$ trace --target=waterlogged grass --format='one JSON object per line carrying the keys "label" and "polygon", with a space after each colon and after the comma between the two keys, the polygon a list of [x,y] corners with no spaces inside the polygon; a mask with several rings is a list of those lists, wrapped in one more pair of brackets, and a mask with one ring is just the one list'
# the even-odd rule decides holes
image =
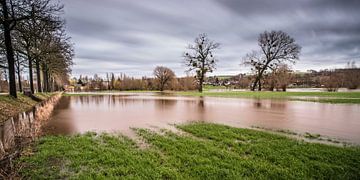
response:
{"label": "waterlogged grass", "polygon": [[236,91],[214,92],[205,92],[201,93],[193,91],[187,92],[176,92],[177,95],[190,96],[204,96],[221,97],[244,98],[270,99],[282,99],[302,101],[306,101],[326,103],[352,103],[356,104],[360,103],[360,92],[270,92],[264,91],[260,92],[244,91]]}
{"label": "waterlogged grass", "polygon": [[321,144],[314,144],[296,140],[280,135],[255,130],[234,128],[221,125],[201,123],[177,126],[187,134],[181,135],[166,131],[159,133],[144,129],[137,129],[137,134],[143,138],[150,146],[146,148],[140,148],[131,140],[123,136],[116,135],[88,133],[83,135],[69,136],[49,136],[40,139],[32,149],[33,152],[29,151],[19,160],[20,174],[27,179],[65,179],[69,178],[80,179],[108,179],[114,178],[137,179],[274,179],[360,179],[360,147],[338,147]]}
{"label": "waterlogged grass", "polygon": [[[22,94],[23,93],[18,93],[18,98],[16,99],[12,97],[9,95],[0,95],[0,122],[7,120],[12,117],[19,113],[23,112],[30,109],[32,107],[38,103],[38,102],[34,100],[29,97]],[[48,98],[54,94],[55,93],[36,93],[35,96],[41,100],[44,100]]]}

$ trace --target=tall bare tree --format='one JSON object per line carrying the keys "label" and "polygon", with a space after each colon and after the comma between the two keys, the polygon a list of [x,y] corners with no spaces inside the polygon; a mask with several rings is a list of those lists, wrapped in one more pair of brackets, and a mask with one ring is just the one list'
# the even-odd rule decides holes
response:
{"label": "tall bare tree", "polygon": [[281,63],[283,64],[288,63],[294,63],[298,60],[301,49],[299,45],[295,43],[295,40],[286,33],[282,31],[272,31],[270,32],[266,31],[263,33],[261,33],[258,39],[258,44],[260,47],[260,51],[251,53],[246,55],[244,59],[244,64],[251,65],[256,74],[255,80],[250,89],[254,91],[258,86],[258,90],[261,91],[261,81],[264,74],[267,70],[277,66]]}
{"label": "tall bare tree", "polygon": [[23,71],[26,63],[26,59],[25,59],[18,53],[16,53],[16,56],[15,67],[18,80],[18,85],[20,93],[21,92],[23,91],[22,83],[21,74]]}
{"label": "tall bare tree", "polygon": [[188,71],[192,71],[195,70],[196,74],[196,78],[198,81],[198,91],[202,93],[202,88],[204,80],[206,73],[211,72],[216,69],[215,68],[217,60],[214,56],[214,51],[220,47],[220,44],[210,40],[207,35],[208,34],[202,33],[204,34],[201,34],[196,38],[194,42],[196,44],[189,44],[187,49],[189,51],[184,53],[185,65],[189,67]]}
{"label": "tall bare tree", "polygon": [[[2,12],[1,21],[5,47],[6,53],[7,63],[9,75],[9,83],[10,95],[16,98],[17,97],[16,90],[15,69],[15,64],[14,51],[12,45],[12,43],[11,32],[16,22],[17,21],[18,21],[17,17],[13,17],[15,16],[15,12],[13,11],[11,12],[13,5],[11,0],[10,3],[6,0],[2,0],[0,1],[2,8]],[[11,7],[9,8],[9,3]]]}
{"label": "tall bare tree", "polygon": [[1,10],[2,8],[0,22],[2,24],[1,28],[3,35],[7,62],[7,66],[9,75],[9,86],[10,96],[17,97],[16,93],[15,70],[15,63],[13,43],[12,42],[14,29],[17,25],[17,24],[31,19],[34,21],[48,21],[49,17],[53,17],[57,16],[51,13],[55,10],[61,7],[56,3],[50,1],[52,0],[0,0]]}
{"label": "tall bare tree", "polygon": [[[29,20],[23,21],[18,23],[15,29],[16,30],[17,40],[21,46],[18,51],[27,58],[28,62],[30,88],[32,93],[34,92],[33,77],[33,65],[35,65],[37,81],[37,88],[38,92],[45,91],[49,91],[51,86],[50,83],[55,82],[54,76],[50,75],[54,70],[55,66],[50,64],[57,64],[57,73],[61,69],[60,62],[60,58],[69,46],[63,46],[64,42],[60,41],[68,41],[64,31],[64,20],[60,18],[63,7],[62,5],[54,2],[50,2],[50,0],[42,0],[42,3],[33,6],[33,9],[36,9],[36,12],[40,12],[36,16],[32,16]],[[62,58],[62,60],[66,60],[66,58]],[[42,72],[43,76],[40,76]],[[44,87],[41,87],[43,83]],[[66,69],[64,72],[67,73]],[[37,9],[42,9],[41,11]]]}
{"label": "tall bare tree", "polygon": [[153,74],[154,74],[155,77],[158,84],[158,87],[160,91],[163,91],[166,85],[171,82],[172,79],[175,78],[175,73],[169,68],[161,66],[157,66],[154,70]]}
{"label": "tall bare tree", "polygon": [[68,75],[71,71],[71,67],[73,63],[72,60],[73,56],[74,56],[72,44],[69,41],[69,39],[64,32],[56,32],[58,33],[48,35],[50,37],[45,38],[40,47],[41,52],[39,57],[41,64],[41,68],[43,72],[43,80],[44,88],[43,86],[44,91],[52,91],[53,83],[56,82],[64,81],[64,79],[68,78]]}

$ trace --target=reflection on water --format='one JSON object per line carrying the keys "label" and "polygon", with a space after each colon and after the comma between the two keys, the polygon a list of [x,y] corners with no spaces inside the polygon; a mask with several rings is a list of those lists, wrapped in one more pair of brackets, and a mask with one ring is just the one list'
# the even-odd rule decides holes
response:
{"label": "reflection on water", "polygon": [[241,127],[259,126],[268,128],[285,129],[301,132],[319,133],[320,134],[349,140],[360,144],[360,105],[340,105],[305,102],[299,102],[272,100],[238,99],[226,98],[202,97],[182,97],[139,95],[99,95],[97,96],[62,97],[58,106],[55,110],[50,121],[45,127],[49,134],[65,134],[82,133],[88,131],[105,131],[109,132],[120,131],[125,134],[131,135],[130,127],[150,128],[151,127],[169,127],[169,124],[199,121],[218,123]]}
{"label": "reflection on water", "polygon": [[0,124],[0,159],[9,154],[10,153],[16,152],[17,148],[31,141],[36,137],[41,134],[41,127],[44,122],[49,118],[52,111],[54,107],[54,103],[61,97],[58,95],[53,97],[49,100],[34,107],[30,111],[21,113],[14,117]]}

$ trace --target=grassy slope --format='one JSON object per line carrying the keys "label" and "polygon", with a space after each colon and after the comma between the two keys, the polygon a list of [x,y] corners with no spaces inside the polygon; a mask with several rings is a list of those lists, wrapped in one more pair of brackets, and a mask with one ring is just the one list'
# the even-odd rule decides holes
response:
{"label": "grassy slope", "polygon": [[[205,92],[201,93],[193,91],[188,92],[177,92],[176,94],[180,95],[189,96],[202,96],[225,97],[249,98],[268,99],[287,99],[292,100],[309,101],[329,103],[360,103],[360,92],[268,92],[264,91],[262,92],[240,91],[236,91],[214,92]],[[318,97],[318,99],[315,98]]]}
{"label": "grassy slope", "polygon": [[[22,112],[28,110],[36,104],[39,103],[26,96],[21,93],[18,93],[18,97],[19,98],[15,99],[8,95],[0,95],[0,122],[7,120],[11,117],[16,115],[17,114]],[[51,96],[53,94],[51,93],[38,93],[34,95],[43,100],[44,100]]]}
{"label": "grassy slope", "polygon": [[254,130],[234,128],[220,125],[201,123],[197,124],[183,125],[178,127],[191,135],[179,135],[168,132],[161,134],[142,129],[136,132],[150,144],[150,148],[142,149],[138,148],[134,142],[124,137],[105,134],[97,135],[93,133],[74,136],[51,136],[40,139],[34,148],[34,152],[28,151],[29,156],[23,156],[20,160],[21,168],[21,175],[31,179],[48,178],[104,178],[119,177],[137,179],[236,179],[241,178],[262,179],[360,179],[360,149],[356,147],[349,147],[343,148],[320,144],[313,144],[295,140],[279,135]]}

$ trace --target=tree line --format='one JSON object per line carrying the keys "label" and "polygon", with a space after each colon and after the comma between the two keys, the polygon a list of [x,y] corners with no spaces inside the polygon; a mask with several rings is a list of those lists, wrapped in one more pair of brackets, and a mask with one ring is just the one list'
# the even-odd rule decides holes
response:
{"label": "tree line", "polygon": [[[71,70],[72,60],[74,53],[73,46],[68,35],[65,33],[65,22],[62,16],[64,6],[56,1],[48,0],[0,0],[1,8],[0,31],[2,35],[0,41],[0,70],[7,72],[7,77],[9,81],[9,94],[15,98],[17,97],[17,90],[22,91],[23,89],[21,79],[23,71],[27,70],[29,81],[29,93],[33,94],[35,91],[40,92],[47,92],[60,89],[63,83],[68,81]],[[36,77],[36,82],[33,81]],[[35,82],[37,87],[34,87]]]}
{"label": "tree line", "polygon": [[[35,82],[37,92],[59,90],[64,82],[68,81],[74,53],[69,37],[65,34],[64,21],[61,17],[64,6],[51,0],[1,0],[1,28],[0,61],[0,76],[4,76],[1,70],[6,70],[9,83],[10,96],[16,97],[16,88],[22,91],[21,74],[27,69],[29,80],[29,88],[31,93],[35,92]],[[145,78],[137,79],[122,75],[116,77],[111,73],[104,79],[97,77],[81,79],[72,82],[73,85],[80,84],[90,89],[149,90],[156,89],[162,91],[166,89],[177,90],[190,90],[196,88],[199,92],[203,92],[203,85],[206,80],[206,75],[214,71],[218,61],[215,55],[216,51],[221,45],[209,38],[206,33],[202,33],[189,45],[183,55],[183,63],[188,67],[187,72],[195,72],[195,77],[177,78],[171,69],[161,66],[156,67],[153,74],[155,78]],[[250,89],[261,91],[264,86],[269,90],[285,90],[291,78],[291,64],[295,64],[299,59],[301,48],[292,37],[282,31],[265,31],[259,35],[258,40],[259,50],[254,50],[243,57],[241,65],[250,66],[253,78],[250,79]],[[328,82],[334,82],[333,78]],[[195,82],[189,83],[190,79]],[[36,79],[34,83],[34,74]]]}
{"label": "tree line", "polygon": [[[87,77],[73,80],[73,85],[77,85],[81,84],[81,87],[77,86],[78,90],[80,88],[87,90],[161,90],[189,90],[196,89],[202,93],[204,83],[208,84],[225,86],[232,85],[236,87],[249,88],[253,91],[257,90],[260,91],[263,89],[269,90],[286,91],[287,86],[290,84],[294,85],[299,84],[303,77],[300,77],[291,70],[291,65],[296,63],[299,59],[301,48],[295,41],[295,40],[286,33],[282,31],[265,31],[259,35],[258,40],[259,49],[246,54],[242,61],[241,65],[251,66],[251,75],[244,75],[226,80],[219,84],[218,78],[209,78],[205,75],[214,71],[218,61],[215,55],[216,51],[220,46],[220,44],[211,40],[205,33],[200,34],[195,39],[193,44],[189,44],[186,50],[183,54],[184,64],[188,67],[187,72],[195,72],[195,76],[183,78],[176,78],[174,72],[169,68],[161,66],[157,66],[153,71],[154,78],[148,78],[144,77],[140,79],[129,77],[123,74],[115,78],[114,73],[107,74],[107,78],[103,79],[96,76],[92,78]],[[342,73],[335,73],[331,71],[325,75],[321,75],[320,79],[315,87],[324,87],[329,90],[336,89],[345,85],[352,89],[359,87],[359,72],[354,63],[348,67],[348,71],[342,70]],[[347,82],[339,84],[340,79]]]}
{"label": "tree line", "polygon": [[145,77],[139,78],[130,77],[125,74],[116,75],[113,73],[107,73],[105,77],[101,77],[96,74],[92,77],[85,76],[81,76],[78,78],[73,77],[70,81],[70,86],[65,88],[69,91],[92,91],[115,90],[125,91],[132,90],[161,90],[159,91],[168,90],[180,91],[197,90],[197,85],[195,82],[195,78],[191,76],[181,77],[176,77],[174,72],[170,68],[159,66],[154,69],[154,78]]}
{"label": "tree line", "polygon": [[[299,58],[301,47],[295,43],[295,40],[283,31],[264,31],[266,32],[259,34],[258,43],[261,49],[248,54],[244,57],[242,65],[250,65],[255,78],[251,85],[251,90],[255,91],[256,87],[261,92],[263,83],[271,84],[271,89],[281,89],[286,90],[290,69],[288,63],[295,63]],[[193,44],[189,44],[186,50],[183,54],[184,64],[188,67],[187,72],[195,72],[194,81],[194,86],[199,92],[203,92],[203,85],[206,79],[206,74],[215,71],[218,60],[215,55],[216,50],[220,48],[220,43],[213,41],[204,33],[203,33],[196,37]],[[156,89],[162,91],[166,88],[171,90],[176,89],[184,90],[185,89],[193,89],[191,88],[169,88],[169,84],[175,76],[174,72],[170,68],[159,66],[155,68],[153,75],[155,78],[150,81],[149,79],[143,78],[141,80],[132,78],[119,78],[117,82],[123,84],[116,89],[123,90],[149,90]],[[94,77],[90,82],[90,84],[98,84],[98,89],[102,89],[104,82],[108,82],[109,91],[113,86],[114,78],[107,78],[107,81],[102,80],[98,80]],[[136,86],[130,86],[125,82],[133,82],[128,84],[138,85]],[[82,80],[80,84],[84,85]],[[86,81],[86,85],[90,81]]]}

